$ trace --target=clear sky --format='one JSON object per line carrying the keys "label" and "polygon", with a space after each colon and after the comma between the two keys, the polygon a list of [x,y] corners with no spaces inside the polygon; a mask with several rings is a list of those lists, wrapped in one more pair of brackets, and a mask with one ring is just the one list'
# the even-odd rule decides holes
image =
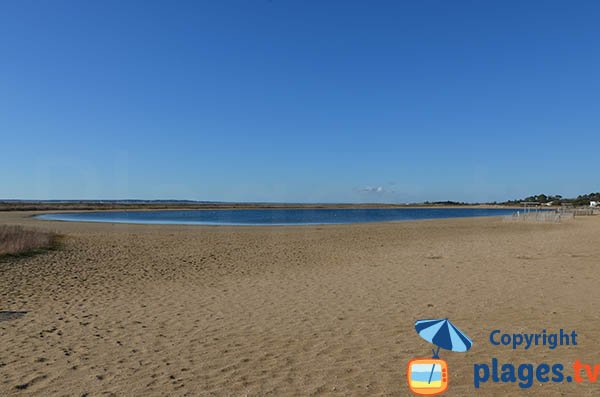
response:
{"label": "clear sky", "polygon": [[97,1],[15,0],[0,2],[0,198],[47,199],[184,199],[241,201],[344,202],[451,200],[480,201],[504,200],[539,193],[573,195],[600,190],[600,1],[281,1]]}

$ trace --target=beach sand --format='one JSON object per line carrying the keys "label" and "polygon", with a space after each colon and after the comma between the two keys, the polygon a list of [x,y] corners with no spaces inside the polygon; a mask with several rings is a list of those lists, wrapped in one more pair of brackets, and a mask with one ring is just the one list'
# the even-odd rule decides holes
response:
{"label": "beach sand", "polygon": [[[32,219],[27,212],[0,213],[0,224],[19,224],[58,231],[66,236],[62,249],[35,256],[0,261],[0,311],[28,311],[23,317],[0,322],[0,395],[80,396],[313,395],[410,395],[406,383],[406,365],[411,358],[431,356],[431,345],[415,334],[415,319],[448,317],[474,340],[473,348],[468,353],[440,352],[448,362],[450,378],[449,396],[474,396],[473,365],[497,358],[502,363],[570,363],[576,359],[600,364],[600,287],[600,217],[583,217],[560,224],[505,223],[497,217],[374,224],[285,227],[235,227],[165,226],[51,222]],[[489,333],[496,328],[510,333],[552,331],[577,331],[579,345],[550,350],[541,346],[524,351],[489,344]],[[514,383],[484,383],[475,395],[494,396],[521,395],[597,395],[597,385],[537,382],[523,391]]]}

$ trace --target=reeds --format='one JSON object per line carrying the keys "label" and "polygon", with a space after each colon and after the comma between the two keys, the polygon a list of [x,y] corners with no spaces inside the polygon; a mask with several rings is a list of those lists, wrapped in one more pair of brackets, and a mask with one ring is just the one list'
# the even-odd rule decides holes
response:
{"label": "reeds", "polygon": [[20,226],[4,225],[0,225],[0,256],[5,255],[18,255],[31,253],[39,250],[55,248],[58,236],[50,232],[32,229],[28,229]]}

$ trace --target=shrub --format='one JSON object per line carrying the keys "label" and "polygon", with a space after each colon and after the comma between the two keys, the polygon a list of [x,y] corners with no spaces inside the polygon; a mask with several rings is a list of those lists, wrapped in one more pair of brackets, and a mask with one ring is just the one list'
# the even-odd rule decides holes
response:
{"label": "shrub", "polygon": [[57,235],[50,232],[32,229],[28,229],[20,226],[0,225],[0,256],[5,255],[15,255],[31,253],[37,250],[49,249],[54,248],[57,242]]}

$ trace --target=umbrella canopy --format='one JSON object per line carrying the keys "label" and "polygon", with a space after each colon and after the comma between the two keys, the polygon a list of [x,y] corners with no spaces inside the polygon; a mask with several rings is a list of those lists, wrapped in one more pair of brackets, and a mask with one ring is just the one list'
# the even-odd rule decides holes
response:
{"label": "umbrella canopy", "polygon": [[471,348],[472,342],[466,335],[457,328],[447,319],[432,319],[428,320],[418,320],[415,324],[415,328],[418,334],[424,339],[440,348],[457,352],[465,352]]}

